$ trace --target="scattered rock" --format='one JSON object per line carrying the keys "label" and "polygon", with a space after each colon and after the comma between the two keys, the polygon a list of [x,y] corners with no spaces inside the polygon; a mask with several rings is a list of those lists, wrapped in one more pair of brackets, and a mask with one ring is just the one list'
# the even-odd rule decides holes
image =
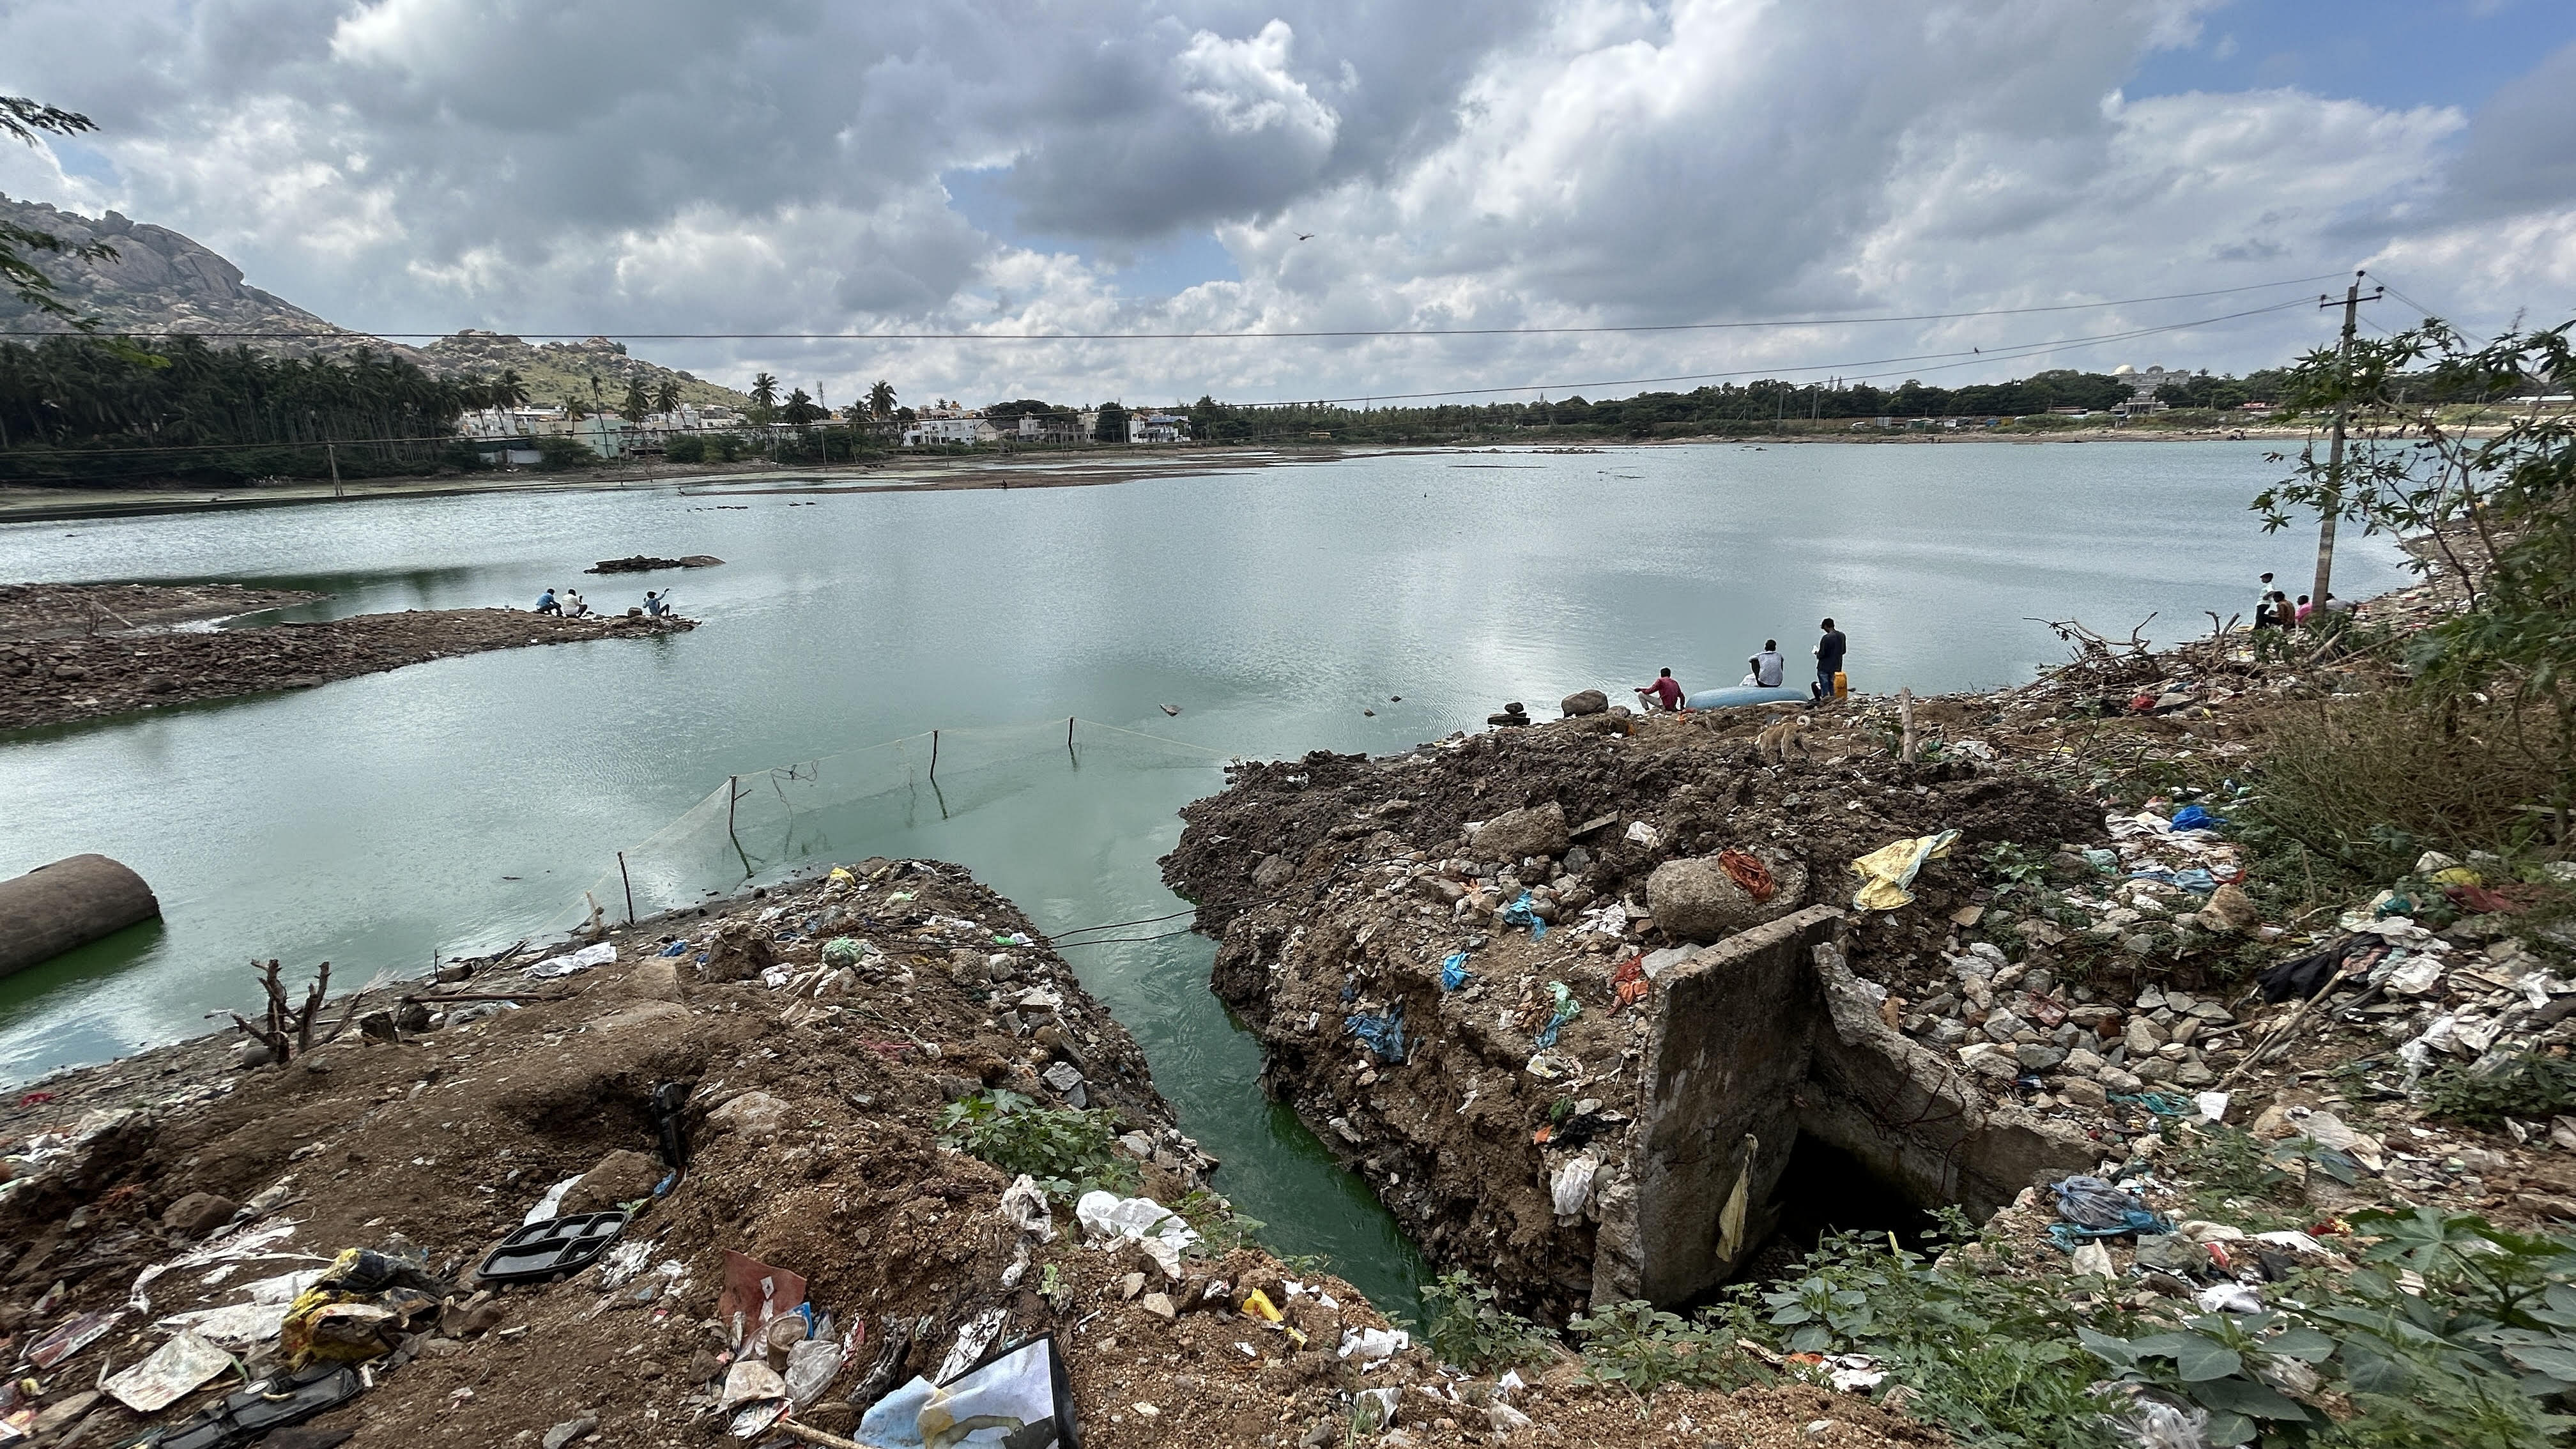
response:
{"label": "scattered rock", "polygon": [[238,1205],[229,1199],[213,1193],[193,1192],[180,1198],[163,1211],[161,1222],[166,1231],[189,1238],[200,1238],[230,1222],[238,1212]]}

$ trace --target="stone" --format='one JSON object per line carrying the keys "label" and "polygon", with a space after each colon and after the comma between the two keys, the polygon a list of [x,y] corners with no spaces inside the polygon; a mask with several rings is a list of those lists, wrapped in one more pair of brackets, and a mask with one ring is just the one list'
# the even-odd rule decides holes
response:
{"label": "stone", "polygon": [[685,1000],[686,992],[679,973],[677,958],[656,957],[648,960],[629,972],[623,983],[624,994],[633,998],[677,1003]]}
{"label": "stone", "polygon": [[2161,1083],[2171,1079],[2175,1070],[2173,1065],[2159,1057],[2150,1057],[2134,1063],[2130,1070],[2135,1079],[2143,1083]]}
{"label": "stone", "polygon": [[2107,1091],[2099,1082],[2080,1078],[2067,1078],[2058,1087],[2058,1095],[2069,1104],[2089,1108],[2100,1108],[2107,1105]]}
{"label": "stone", "polygon": [[1507,811],[1491,819],[1470,834],[1470,842],[1480,858],[1516,862],[1525,857],[1559,855],[1567,848],[1569,837],[1563,806],[1551,802],[1544,805]]}
{"label": "stone", "polygon": [[1804,867],[1786,858],[1756,850],[1772,874],[1777,890],[1768,902],[1758,902],[1720,866],[1715,855],[1669,861],[1657,867],[1647,880],[1647,903],[1653,919],[1668,937],[1704,943],[1716,942],[1795,911],[1808,883]]}
{"label": "stone", "polygon": [[774,1139],[786,1128],[790,1109],[785,1102],[767,1093],[753,1090],[732,1099],[708,1114],[708,1125],[720,1132],[737,1132],[752,1141]]}
{"label": "stone", "polygon": [[2080,1046],[2069,1050],[2064,1062],[2064,1070],[2073,1075],[2088,1077],[2097,1077],[2107,1064],[2101,1056]]}
{"label": "stone", "polygon": [[2166,1043],[2166,1033],[2152,1021],[2143,1016],[2133,1016],[2129,1021],[2125,1034],[2125,1044],[2131,1057],[2151,1055]]}
{"label": "stone", "polygon": [[587,1437],[596,1432],[597,1422],[596,1417],[584,1416],[555,1424],[543,1436],[541,1449],[565,1449],[565,1446]]}
{"label": "stone", "polygon": [[2097,1074],[2097,1080],[2109,1093],[2122,1096],[2136,1096],[2144,1090],[2144,1082],[2140,1077],[2119,1067],[2106,1067]]}
{"label": "stone", "polygon": [[2020,1076],[2020,1068],[2013,1056],[1998,1049],[1990,1047],[1982,1051],[1970,1050],[1976,1054],[1964,1058],[1964,1065],[1976,1075],[2000,1083],[2010,1083]]}
{"label": "stone", "polygon": [[1940,1018],[1932,1021],[1925,1033],[1926,1039],[1936,1046],[1955,1047],[1967,1040],[1970,1030],[1963,1022],[1948,1018]]}
{"label": "stone", "polygon": [[164,1210],[160,1221],[166,1231],[189,1238],[201,1237],[230,1222],[238,1211],[238,1205],[221,1195],[203,1192],[194,1192],[181,1197]]}
{"label": "stone", "polygon": [[2026,1044],[2015,1047],[2016,1059],[2025,1070],[2045,1071],[2059,1066],[2067,1056],[2066,1052],[2053,1046]]}
{"label": "stone", "polygon": [[2218,1079],[2218,1074],[2197,1058],[2178,1063],[2174,1069],[2173,1080],[2176,1085],[2188,1088],[2203,1088],[2213,1085]]}
{"label": "stone", "polygon": [[1251,870],[1251,881],[1256,888],[1268,890],[1284,885],[1294,874],[1294,867],[1280,854],[1270,854],[1262,857]]}
{"label": "stone", "polygon": [[1167,1320],[1175,1320],[1177,1316],[1177,1309],[1173,1301],[1167,1294],[1157,1292],[1143,1295],[1138,1301],[1141,1308],[1145,1311]]}
{"label": "stone", "polygon": [[1561,712],[1568,718],[1606,713],[1609,707],[1606,693],[1597,689],[1587,689],[1566,696],[1561,702]]}
{"label": "stone", "polygon": [[565,1193],[558,1215],[567,1216],[612,1210],[624,1203],[650,1198],[666,1171],[649,1155],[629,1149],[610,1151]]}
{"label": "stone", "polygon": [[1121,1277],[1118,1284],[1120,1295],[1123,1300],[1134,1300],[1141,1292],[1146,1279],[1142,1272],[1130,1272]]}
{"label": "stone", "polygon": [[1991,1040],[2001,1043],[2011,1043],[2024,1028],[2024,1024],[2009,1012],[1999,1010],[1990,1015],[1982,1025],[1981,1030]]}

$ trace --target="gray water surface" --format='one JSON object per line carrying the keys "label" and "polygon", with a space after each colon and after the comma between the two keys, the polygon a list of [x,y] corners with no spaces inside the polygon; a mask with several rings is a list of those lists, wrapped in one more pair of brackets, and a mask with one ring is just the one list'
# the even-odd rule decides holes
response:
{"label": "gray water surface", "polygon": [[[954,801],[908,792],[844,810],[794,848],[957,859],[1051,931],[1178,911],[1154,864],[1178,837],[1177,807],[1220,786],[1223,757],[1398,749],[1468,726],[1511,698],[1547,716],[1564,693],[1641,685],[1666,665],[1691,689],[1733,682],[1767,635],[1802,662],[1825,613],[1849,633],[1854,688],[1929,692],[2018,682],[2063,651],[2035,616],[2180,638],[2250,604],[2257,572],[2303,575],[2309,544],[2262,534],[2243,503],[2279,470],[2248,443],[1960,444],[1930,446],[1664,447],[1581,453],[1406,453],[1088,488],[760,497],[752,485],[360,502],[0,528],[0,580],[220,580],[331,591],[309,615],[531,602],[542,587],[582,586],[595,605],[621,608],[663,583],[704,627],[683,636],[471,655],[293,693],[0,737],[0,874],[95,850],[134,865],[159,891],[166,919],[0,984],[0,1082],[206,1030],[205,1012],[254,1001],[248,960],[333,961],[336,981],[508,943],[557,919],[616,863],[727,779],[938,728],[962,732],[940,769]],[[1188,1131],[1226,1162],[1219,1181],[1285,1252],[1326,1252],[1380,1302],[1403,1307],[1419,1267],[1369,1195],[1257,1088],[1258,1050],[1205,989],[1211,943],[1186,935],[1068,950],[1086,983],[1136,1035]],[[2405,577],[2384,540],[2348,541],[2338,591],[2365,597]],[[1071,715],[1152,734],[1174,746],[1099,734],[1082,763],[1026,745]],[[721,555],[718,570],[583,578],[588,561],[633,553]]]}

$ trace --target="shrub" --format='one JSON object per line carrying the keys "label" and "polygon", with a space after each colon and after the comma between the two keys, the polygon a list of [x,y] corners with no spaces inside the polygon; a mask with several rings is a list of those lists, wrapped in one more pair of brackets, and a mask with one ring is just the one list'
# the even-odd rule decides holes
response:
{"label": "shrub", "polygon": [[2385,881],[2405,872],[2422,849],[2435,846],[2457,855],[2479,848],[2514,855],[2530,830],[2529,804],[2549,797],[2553,775],[2547,763],[2514,743],[2523,730],[2508,710],[2491,706],[2430,707],[2410,691],[2398,690],[2320,702],[2315,713],[2275,727],[2250,811],[2264,824],[2369,880]]}
{"label": "shrub", "polygon": [[1478,1373],[1491,1373],[1532,1363],[1548,1356],[1555,1346],[1554,1336],[1531,1321],[1500,1308],[1494,1289],[1478,1285],[1465,1272],[1449,1272],[1421,1288],[1427,1320],[1423,1333],[1430,1348],[1446,1363]]}
{"label": "shrub", "polygon": [[539,459],[537,465],[542,471],[564,471],[598,466],[602,459],[593,450],[571,437],[560,435],[543,435],[535,440]]}
{"label": "shrub", "polygon": [[673,463],[697,464],[705,461],[708,451],[708,443],[705,437],[695,434],[682,434],[671,439],[666,447],[666,459]]}
{"label": "shrub", "polygon": [[1115,1145],[1119,1129],[1114,1112],[1043,1108],[1027,1097],[1001,1088],[976,1093],[949,1105],[942,1113],[940,1145],[970,1153],[1009,1175],[1027,1175],[1052,1196],[1069,1196],[1097,1189],[1132,1193],[1140,1181],[1136,1163]]}
{"label": "shrub", "polygon": [[2576,1062],[2527,1051],[2483,1075],[2468,1068],[2451,1068],[2433,1073],[2425,1080],[2427,1116],[2445,1118],[2490,1131],[2501,1127],[2507,1117],[2546,1118],[2576,1109]]}

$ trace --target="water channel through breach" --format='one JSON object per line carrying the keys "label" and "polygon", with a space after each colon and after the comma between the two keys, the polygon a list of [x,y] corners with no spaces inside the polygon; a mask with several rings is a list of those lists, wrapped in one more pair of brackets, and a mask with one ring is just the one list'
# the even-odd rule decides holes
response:
{"label": "water channel through breach", "polygon": [[[2255,574],[2303,567],[2296,541],[2263,535],[2243,502],[2277,471],[2255,443],[1674,447],[1563,454],[1406,453],[1085,488],[863,495],[763,494],[764,483],[336,504],[0,528],[0,580],[220,580],[331,591],[307,616],[527,602],[549,584],[618,608],[667,581],[705,628],[677,638],[471,655],[305,691],[0,737],[0,874],[92,849],[135,865],[159,891],[166,919],[0,984],[0,1082],[204,1030],[206,1012],[248,1003],[253,955],[357,979],[511,941],[556,922],[629,851],[647,906],[815,861],[887,854],[959,860],[1052,932],[1135,920],[1064,952],[1139,1041],[1185,1129],[1225,1163],[1218,1181],[1283,1253],[1322,1253],[1390,1311],[1409,1311],[1423,1268],[1373,1197],[1258,1087],[1259,1050],[1206,989],[1212,943],[1182,934],[1154,864],[1179,836],[1178,806],[1221,787],[1226,757],[1399,749],[1477,723],[1498,703],[1643,682],[1666,665],[1690,687],[1732,682],[1766,636],[1799,657],[1828,612],[1851,634],[1856,688],[1928,692],[2015,682],[2060,650],[2036,616],[2182,636],[2250,602]],[[721,555],[725,567],[641,578],[580,576],[589,561],[635,553]],[[2338,591],[2363,596],[2403,581],[2394,548],[2347,540]],[[732,776],[754,821],[736,861],[703,802]],[[937,788],[927,782],[927,730],[942,730]]]}

